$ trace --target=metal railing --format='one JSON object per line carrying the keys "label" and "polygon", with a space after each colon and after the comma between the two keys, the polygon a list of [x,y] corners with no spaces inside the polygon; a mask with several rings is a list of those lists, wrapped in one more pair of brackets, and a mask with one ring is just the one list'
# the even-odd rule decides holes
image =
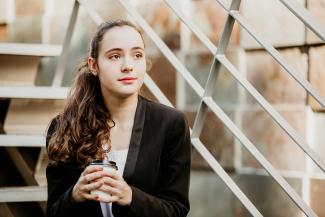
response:
{"label": "metal railing", "polygon": [[[195,120],[191,137],[192,144],[213,169],[253,216],[263,216],[252,203],[233,181],[202,143],[199,138],[208,108],[213,112],[266,170],[274,179],[301,210],[308,216],[318,216],[308,206],[286,181],[273,167],[249,140],[229,118],[211,97],[213,91],[220,67],[224,66],[234,77],[258,102],[263,108],[273,119],[308,156],[325,172],[325,164],[321,158],[307,145],[301,137],[289,124],[239,72],[233,64],[226,58],[225,54],[235,20],[260,44],[261,44],[282,67],[311,95],[323,106],[325,106],[325,100],[314,89],[307,80],[301,78],[289,64],[285,60],[273,46],[266,42],[258,35],[244,18],[239,13],[240,0],[233,0],[228,9],[221,1],[216,0],[226,11],[228,15],[221,39],[217,47],[187,18],[177,9],[173,2],[169,0],[165,0],[166,3],[174,12],[204,44],[211,51],[215,58],[214,59],[205,88],[202,87],[149,25],[129,2],[125,0],[119,0],[120,3],[128,13],[152,40],[171,64],[182,76],[201,99],[201,102]],[[97,12],[87,4],[86,0],[77,0],[74,9],[67,33],[65,45],[69,45],[75,20],[77,3],[84,7],[89,15],[98,26],[103,21]],[[318,35],[322,36],[323,32],[319,31],[318,25],[312,18],[304,16],[307,12],[292,2],[283,0],[282,2]],[[172,105],[147,74],[144,83],[160,102],[172,106]],[[58,65],[64,66],[64,61],[60,61]]]}
{"label": "metal railing", "polygon": [[[128,13],[152,40],[171,64],[178,72],[201,99],[200,105],[191,132],[191,139],[192,143],[195,148],[227,186],[242,203],[249,212],[254,216],[263,216],[260,212],[241,190],[199,139],[208,109],[212,111],[265,169],[273,178],[300,209],[308,216],[312,217],[317,216],[313,210],[307,205],[288,183],[273,167],[217,104],[212,98],[212,95],[220,68],[225,67],[232,75],[257,101],[262,107],[271,117],[288,135],[319,167],[325,173],[325,162],[308,145],[304,140],[289,124],[253,86],[226,57],[225,55],[235,21],[237,22],[298,82],[301,86],[323,106],[325,107],[325,100],[311,85],[307,80],[301,77],[295,71],[271,44],[263,40],[260,36],[243,17],[239,11],[241,0],[232,0],[231,4],[229,8],[219,0],[216,1],[228,14],[225,26],[220,40],[218,46],[214,45],[203,32],[180,11],[171,0],[165,0],[166,4],[170,7],[179,18],[199,39],[210,51],[214,56],[214,60],[211,67],[207,82],[206,83],[204,89],[150,26],[127,0],[119,0],[120,3]],[[104,21],[95,10],[88,4],[86,0],[75,0],[75,2],[69,23],[61,54],[53,81],[53,86],[61,86],[64,70],[66,63],[66,59],[78,13],[79,6],[82,6],[97,25]],[[307,10],[292,0],[279,0],[308,27],[324,41],[325,37],[324,28],[309,14]],[[160,102],[167,105],[172,106],[168,99],[154,82],[147,73],[145,77],[144,83]]]}

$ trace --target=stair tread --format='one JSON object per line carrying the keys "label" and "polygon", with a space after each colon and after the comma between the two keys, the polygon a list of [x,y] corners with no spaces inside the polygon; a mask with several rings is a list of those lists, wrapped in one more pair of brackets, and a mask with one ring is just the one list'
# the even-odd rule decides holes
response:
{"label": "stair tread", "polygon": [[0,86],[0,98],[19,98],[40,99],[66,99],[66,98],[69,88],[65,87],[51,87],[31,86]]}
{"label": "stair tread", "polygon": [[61,45],[43,44],[23,43],[0,43],[0,54],[15,55],[39,56],[59,56],[61,55],[62,47]]}
{"label": "stair tread", "polygon": [[1,146],[10,147],[45,147],[45,135],[32,135],[24,134],[26,135],[20,134],[0,134],[0,148]]}
{"label": "stair tread", "polygon": [[0,203],[5,202],[20,202],[39,201],[46,201],[47,199],[47,187],[45,186],[21,186],[17,187],[0,187]]}

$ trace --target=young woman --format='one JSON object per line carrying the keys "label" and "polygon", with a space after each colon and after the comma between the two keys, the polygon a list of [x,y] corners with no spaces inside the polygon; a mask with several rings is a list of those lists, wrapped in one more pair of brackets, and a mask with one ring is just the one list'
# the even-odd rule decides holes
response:
{"label": "young woman", "polygon": [[[146,59],[142,35],[138,28],[130,22],[122,20],[115,20],[101,24],[91,41],[89,56],[86,62],[79,68],[78,73],[67,100],[66,106],[62,114],[52,120],[47,133],[47,149],[50,162],[47,168],[48,193],[47,216],[55,216],[128,217],[185,217],[189,211],[188,192],[189,188],[191,149],[188,125],[184,115],[180,112],[172,108],[150,101],[139,95],[146,70]],[[119,170],[103,170],[102,166],[89,165],[93,159],[104,159],[107,155],[108,159],[113,156]],[[110,200],[97,194],[90,194],[95,190],[101,190],[111,195]]]}

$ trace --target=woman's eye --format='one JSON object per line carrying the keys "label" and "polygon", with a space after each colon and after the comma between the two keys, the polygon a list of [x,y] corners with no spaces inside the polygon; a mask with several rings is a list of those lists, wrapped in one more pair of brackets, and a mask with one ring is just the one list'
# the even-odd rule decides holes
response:
{"label": "woman's eye", "polygon": [[136,53],[135,56],[136,59],[139,59],[143,57],[143,54],[141,53]]}
{"label": "woman's eye", "polygon": [[116,60],[120,58],[120,55],[116,54],[114,54],[110,56],[109,55],[109,59]]}

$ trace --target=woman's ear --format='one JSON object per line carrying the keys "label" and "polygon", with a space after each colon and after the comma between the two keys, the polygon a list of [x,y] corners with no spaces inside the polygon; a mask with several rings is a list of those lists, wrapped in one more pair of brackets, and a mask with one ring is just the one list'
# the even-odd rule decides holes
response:
{"label": "woman's ear", "polygon": [[95,59],[91,57],[88,57],[87,61],[89,69],[90,69],[91,73],[95,76],[99,75],[98,74],[98,69],[97,64]]}

